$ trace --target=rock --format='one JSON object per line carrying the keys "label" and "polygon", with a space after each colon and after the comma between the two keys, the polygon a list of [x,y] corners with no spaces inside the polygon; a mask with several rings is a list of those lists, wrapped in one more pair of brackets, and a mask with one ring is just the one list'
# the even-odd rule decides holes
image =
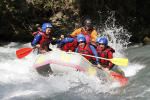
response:
{"label": "rock", "polygon": [[145,37],[144,40],[145,45],[146,44],[150,44],[150,37]]}
{"label": "rock", "polygon": [[61,21],[58,21],[54,24],[57,26],[61,26],[62,22],[61,24]]}
{"label": "rock", "polygon": [[64,15],[61,11],[59,12],[58,13],[53,15],[50,19],[51,22],[56,25],[60,26],[61,24],[62,23],[58,21],[61,21],[63,18]]}
{"label": "rock", "polygon": [[63,14],[61,11],[57,13],[56,16],[59,20],[60,19],[62,18],[64,14]]}

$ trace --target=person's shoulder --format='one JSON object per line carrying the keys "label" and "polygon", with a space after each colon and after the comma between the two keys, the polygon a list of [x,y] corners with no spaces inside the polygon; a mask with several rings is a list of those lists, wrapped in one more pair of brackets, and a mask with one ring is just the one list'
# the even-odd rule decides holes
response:
{"label": "person's shoulder", "polygon": [[98,34],[96,30],[97,29],[92,29],[91,34],[93,35],[94,34]]}
{"label": "person's shoulder", "polygon": [[93,27],[92,32],[97,32],[96,29],[95,30]]}
{"label": "person's shoulder", "polygon": [[71,33],[71,37],[75,37],[77,34],[81,33],[81,28],[77,28],[79,29],[73,29],[75,30]]}
{"label": "person's shoulder", "polygon": [[106,50],[111,51],[113,54],[115,52],[115,48],[114,50],[113,48],[109,46],[108,45]]}
{"label": "person's shoulder", "polygon": [[41,37],[43,35],[39,33],[35,36],[37,37]]}

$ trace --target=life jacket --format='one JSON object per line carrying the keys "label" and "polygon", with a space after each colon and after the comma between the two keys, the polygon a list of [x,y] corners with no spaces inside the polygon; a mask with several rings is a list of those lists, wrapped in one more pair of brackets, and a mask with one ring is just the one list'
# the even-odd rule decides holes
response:
{"label": "life jacket", "polygon": [[90,43],[91,39],[90,35],[92,31],[90,30],[91,31],[86,31],[84,27],[82,27],[81,30],[81,34],[83,34],[85,36],[87,44],[88,43]]}
{"label": "life jacket", "polygon": [[[82,49],[79,45],[78,48],[78,53],[89,55],[93,55],[92,50],[90,48],[90,44],[86,43],[85,47],[83,48]],[[93,58],[88,56],[83,56],[88,60],[91,60]]]}
{"label": "life jacket", "polygon": [[69,50],[74,51],[76,50],[74,49],[76,49],[78,44],[77,43],[77,39],[73,39],[75,40],[73,42],[64,44],[61,48],[63,50],[68,52]]}
{"label": "life jacket", "polygon": [[37,34],[41,34],[42,36],[42,37],[39,43],[40,43],[40,50],[44,50],[49,51],[49,46],[50,42],[51,38],[50,40],[50,35],[46,35],[46,34],[40,31],[38,31],[31,34],[33,35],[31,36],[35,37]]}
{"label": "life jacket", "polygon": [[81,33],[84,35],[89,35],[89,37],[92,31],[92,29],[91,29],[88,31],[86,31],[85,27],[81,27]]}
{"label": "life jacket", "polygon": [[[108,59],[108,55],[109,57],[108,53],[110,52],[114,53],[116,51],[114,49],[108,46],[105,50],[103,50],[98,46],[96,50],[97,50],[98,54],[98,56],[104,58]],[[108,60],[100,59],[100,64],[104,66],[105,68],[109,68],[108,67],[110,63],[110,61]]]}
{"label": "life jacket", "polygon": [[43,33],[40,31],[35,31],[37,32],[33,32],[32,35],[34,37],[38,34]]}

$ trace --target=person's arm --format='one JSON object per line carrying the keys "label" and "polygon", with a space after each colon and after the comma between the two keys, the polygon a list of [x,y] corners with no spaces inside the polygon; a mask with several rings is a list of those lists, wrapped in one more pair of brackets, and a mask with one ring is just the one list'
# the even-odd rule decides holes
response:
{"label": "person's arm", "polygon": [[72,33],[69,35],[72,37],[74,37],[78,35],[79,34],[81,34],[81,28],[77,29]]}
{"label": "person's arm", "polygon": [[[94,56],[98,57],[98,54],[95,48],[93,47],[95,46],[90,45],[90,48]],[[99,60],[100,59],[96,58],[96,63],[99,64]]]}
{"label": "person's arm", "polygon": [[60,43],[63,38],[64,40],[64,35],[61,35],[59,39],[54,38],[56,37],[51,37],[51,38],[50,41],[51,39],[51,44],[54,45]]}
{"label": "person's arm", "polygon": [[67,43],[70,43],[74,41],[74,38],[66,38],[62,40],[59,45],[58,48],[61,48],[61,46]]}
{"label": "person's arm", "polygon": [[75,51],[77,54],[78,52],[78,46]]}
{"label": "person's arm", "polygon": [[36,46],[36,44],[38,44],[42,37],[42,35],[41,34],[37,34],[31,44],[34,46]]}
{"label": "person's arm", "polygon": [[58,44],[60,41],[60,40],[53,37],[52,36],[50,40],[52,45]]}
{"label": "person's arm", "polygon": [[91,36],[92,42],[96,42],[96,38],[98,37],[98,34],[95,29],[94,29],[91,34]]}

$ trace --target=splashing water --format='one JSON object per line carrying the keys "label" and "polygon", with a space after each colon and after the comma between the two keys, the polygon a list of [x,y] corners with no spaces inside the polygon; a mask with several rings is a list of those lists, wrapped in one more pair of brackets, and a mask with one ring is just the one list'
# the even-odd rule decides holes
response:
{"label": "splashing water", "polygon": [[[110,96],[111,95],[119,94],[120,93],[120,89],[115,90],[114,88],[118,87],[118,83],[113,83],[112,85],[108,84],[102,84],[101,85],[102,81],[93,76],[89,76],[81,72],[67,73],[61,76],[57,76],[51,75],[50,77],[46,77],[46,78],[39,75],[38,74],[33,67],[34,61],[36,57],[35,57],[34,53],[32,53],[24,58],[22,59],[17,59],[15,53],[18,49],[26,47],[31,47],[30,43],[25,44],[15,43],[11,43],[2,47],[0,47],[1,51],[0,52],[0,76],[2,77],[0,80],[0,99],[5,100],[28,100],[40,100],[43,98],[47,98],[56,100],[57,97],[57,99],[61,98],[61,100],[65,100],[69,98],[73,100],[80,99],[84,100],[88,100],[95,99],[93,100],[105,99],[105,98]],[[115,49],[114,57],[117,58],[117,57],[122,58],[127,58],[125,52],[124,52],[128,45],[130,36],[127,31],[123,27],[119,27],[115,26],[115,20],[112,16],[107,18],[109,19],[106,21],[102,36],[107,38],[109,41],[109,45]],[[120,67],[125,73],[126,76],[129,77],[136,75],[136,73],[144,67],[143,65],[132,63],[129,60],[129,65],[126,67]],[[140,66],[138,68],[134,67],[136,66]],[[114,21],[109,21],[112,20]]]}
{"label": "splashing water", "polygon": [[[98,31],[100,37],[104,37],[108,39],[109,43],[108,41],[108,45],[115,49],[115,53],[113,54],[114,58],[129,58],[125,55],[128,55],[124,52],[128,47],[129,42],[130,44],[129,40],[131,36],[129,32],[121,26],[119,26],[115,25],[116,20],[115,17],[115,12],[111,11],[113,12],[110,12],[110,15],[105,22],[105,25],[104,23],[103,28],[99,27],[97,31]],[[132,63],[129,60],[129,63],[127,67],[121,67],[120,65],[120,68],[124,71],[126,76],[129,77],[131,74],[131,76],[136,74],[136,72],[137,72],[143,68],[144,68],[144,65]],[[140,66],[138,68],[134,67],[136,66]]]}
{"label": "splashing water", "polygon": [[20,45],[19,43],[11,43],[0,48],[5,51],[0,51],[0,57],[1,55],[0,64],[0,76],[4,78],[0,78],[0,98],[3,100],[12,100],[29,99],[33,98],[37,99],[42,98],[46,98],[50,96],[52,97],[58,95],[56,94],[62,93],[67,91],[71,91],[73,93],[84,93],[88,94],[93,92],[94,91],[95,93],[102,92],[103,90],[104,93],[110,90],[108,89],[103,89],[106,88],[106,85],[98,85],[102,82],[100,80],[96,80],[95,77],[89,77],[83,73],[77,72],[65,74],[62,76],[53,76],[53,75],[47,78],[41,76],[32,68],[35,58],[34,52],[22,59],[17,59],[15,53],[15,51],[21,48],[27,47],[31,47],[30,43]]}
{"label": "splashing water", "polygon": [[[97,31],[103,35],[98,34],[101,36],[107,38],[109,42],[108,44],[115,49],[116,53],[119,53],[117,52],[122,53],[123,51],[123,50],[127,49],[127,45],[129,44],[129,40],[131,36],[130,34],[129,36],[129,32],[121,26],[119,26],[115,25],[115,21],[116,22],[114,15],[116,14],[113,12],[111,12],[111,14],[107,19],[105,22],[105,23],[102,29],[100,28],[99,27]],[[102,30],[103,28],[103,32]]]}

